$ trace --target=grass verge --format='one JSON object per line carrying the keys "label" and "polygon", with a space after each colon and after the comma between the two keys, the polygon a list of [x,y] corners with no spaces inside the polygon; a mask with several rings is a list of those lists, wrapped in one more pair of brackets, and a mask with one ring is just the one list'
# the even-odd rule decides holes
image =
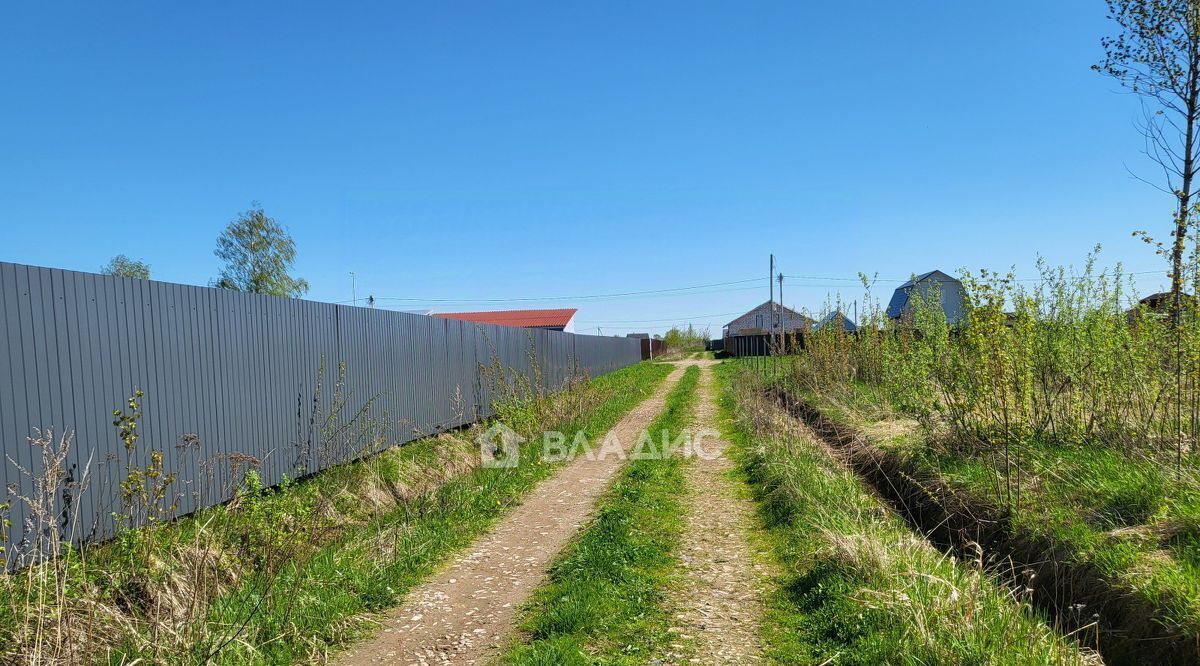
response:
{"label": "grass verge", "polygon": [[1076,664],[1094,661],[1038,619],[1025,598],[1014,595],[982,573],[982,562],[959,562],[936,551],[864,488],[858,478],[830,456],[808,431],[789,419],[766,393],[758,377],[730,362],[716,367],[721,389],[721,407],[725,432],[754,491],[770,546],[784,573],[768,600],[763,634],[770,662],[790,664],[979,664]]}
{"label": "grass verge", "polygon": [[[522,447],[520,465],[504,470],[481,468],[472,430],[420,440],[273,490],[257,487],[251,473],[235,500],[166,525],[126,533],[121,539],[78,552],[67,551],[58,561],[0,578],[0,663],[185,663],[274,664],[318,661],[333,649],[372,632],[370,613],[391,607],[451,553],[469,544],[554,470],[540,459],[540,445],[534,440]],[[640,363],[543,400],[501,410],[505,421],[528,436],[532,427],[584,432],[592,439],[604,433],[666,377],[669,367]]]}
{"label": "grass verge", "polygon": [[[512,646],[500,661],[515,665],[644,664],[661,651],[669,635],[670,615],[666,605],[666,594],[683,528],[684,457],[672,456],[660,459],[638,459],[627,462],[613,487],[600,500],[595,519],[582,531],[552,569],[550,582],[536,592],[521,624],[528,640]],[[690,366],[667,399],[664,411],[647,430],[656,437],[666,430],[673,440],[691,423],[700,368]]]}
{"label": "grass verge", "polygon": [[[872,443],[917,471],[936,477],[973,504],[1006,517],[1005,528],[1013,540],[1043,544],[1060,562],[1097,578],[1089,584],[1072,583],[1078,599],[1068,599],[1068,620],[1078,624],[1094,621],[1132,638],[1115,641],[1100,631],[1096,640],[1107,657],[1118,663],[1136,663],[1152,652],[1158,660],[1189,664],[1200,658],[1200,470],[1195,457],[1185,458],[1181,469],[1174,469],[1170,460],[1157,459],[1143,451],[1125,451],[1111,447],[1049,442],[1027,439],[1010,443],[1006,450],[998,446],[960,446],[932,429],[937,420],[921,425],[896,410],[873,386],[855,385],[836,395],[804,393],[804,397],[830,419],[865,432]],[[1100,596],[1106,587],[1120,603],[1103,607],[1098,603],[1072,603]],[[1128,629],[1154,627],[1155,636]]]}

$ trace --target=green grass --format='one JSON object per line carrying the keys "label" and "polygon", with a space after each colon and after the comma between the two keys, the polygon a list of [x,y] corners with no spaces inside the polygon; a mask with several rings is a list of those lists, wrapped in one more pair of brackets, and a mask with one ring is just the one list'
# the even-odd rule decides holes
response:
{"label": "green grass", "polygon": [[[459,461],[460,469],[443,469],[448,451],[477,462],[478,450],[466,437],[424,439],[280,488],[249,492],[233,502],[131,537],[128,543],[105,544],[87,552],[87,572],[70,578],[71,594],[125,615],[127,627],[98,624],[88,630],[104,643],[89,654],[96,662],[127,663],[140,659],[150,663],[278,664],[315,661],[339,646],[369,634],[375,626],[363,616],[396,605],[411,588],[515,506],[539,482],[553,473],[553,466],[542,462],[539,439],[522,445],[520,465],[511,469],[485,469]],[[583,430],[591,440],[604,434],[668,375],[671,367],[644,363],[594,379],[585,390],[591,399],[564,423],[541,424],[564,431]],[[194,578],[236,576],[196,619],[165,631],[162,623],[151,622],[153,605],[130,608],[127,599],[160,598]],[[201,535],[209,535],[205,546],[219,553],[201,567],[193,556]],[[15,618],[11,626],[0,624],[0,644],[18,645],[6,640],[20,630]],[[43,612],[60,613],[62,608],[43,608]],[[404,499],[387,501],[397,491]]]}
{"label": "green grass", "polygon": [[[513,645],[503,657],[502,663],[528,665],[601,664],[645,664],[661,651],[669,636],[670,617],[665,598],[677,560],[676,553],[683,528],[684,458],[673,456],[665,459],[632,460],[626,463],[612,489],[601,498],[595,519],[580,533],[553,568],[550,582],[536,592],[521,625],[527,640]],[[691,366],[668,397],[664,411],[647,430],[651,433],[672,432],[672,438],[691,423],[699,369]]]}
{"label": "green grass", "polygon": [[858,478],[834,460],[803,431],[790,428],[786,418],[762,392],[757,378],[734,363],[718,365],[723,429],[754,492],[767,541],[782,573],[766,601],[763,635],[770,663],[790,664],[1070,664],[1082,661],[1074,645],[1055,634],[1028,606],[981,574],[977,565],[950,560],[924,542],[862,486]]}
{"label": "green grass", "polygon": [[[345,635],[343,618],[395,606],[409,589],[423,580],[448,555],[470,544],[481,533],[519,503],[534,486],[553,472],[554,466],[541,463],[539,442],[535,439],[521,448],[521,464],[512,469],[477,469],[464,477],[445,484],[433,495],[421,498],[373,521],[327,547],[303,570],[283,579],[283,588],[299,600],[289,600],[290,611],[280,610],[261,616],[247,632],[248,644],[263,646],[254,651],[235,648],[222,654],[221,663],[283,663],[311,659],[314,643],[334,646],[360,634],[356,631]],[[604,376],[596,380],[609,397],[595,412],[566,426],[565,431],[582,430],[590,440],[602,436],[665,377],[669,369],[644,364],[631,371]],[[376,548],[381,536],[392,557],[381,557]],[[212,620],[217,623],[233,619],[222,615],[219,607]]]}
{"label": "green grass", "polygon": [[[914,425],[900,434],[891,434],[886,426],[904,417],[892,410],[878,391],[860,385],[844,396],[808,395],[827,415],[839,421],[886,434],[871,438],[881,448],[910,458],[917,466],[936,473],[958,490],[1011,511],[1011,532],[1051,542],[1071,563],[1091,565],[1113,583],[1162,609],[1166,618],[1188,635],[1200,636],[1200,467],[1196,458],[1185,458],[1183,471],[1177,472],[1172,458],[1160,460],[1107,447],[1054,443],[1031,440],[1009,445],[1014,468],[1007,482],[1000,474],[1004,464],[1002,450],[931,445],[924,430]],[[1020,495],[1016,494],[1017,468],[1020,472]]]}

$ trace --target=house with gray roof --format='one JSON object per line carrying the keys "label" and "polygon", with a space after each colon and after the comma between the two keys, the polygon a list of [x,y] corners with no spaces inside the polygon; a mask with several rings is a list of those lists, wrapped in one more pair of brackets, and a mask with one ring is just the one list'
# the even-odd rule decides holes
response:
{"label": "house with gray roof", "polygon": [[840,328],[845,331],[851,333],[857,332],[857,325],[840,310],[835,310],[813,325],[814,330],[819,330],[830,327]]}
{"label": "house with gray roof", "polygon": [[917,276],[903,284],[895,290],[887,308],[887,316],[895,321],[911,317],[912,308],[915,303],[914,294],[918,294],[923,299],[938,298],[948,323],[953,326],[963,318],[965,293],[960,281],[941,271],[935,270]]}
{"label": "house with gray roof", "polygon": [[[780,304],[767,301],[728,323],[724,328],[724,337],[751,335],[761,335],[781,331],[786,334],[797,332],[802,333],[810,329],[814,322],[812,319]],[[774,323],[772,319],[772,304],[774,315]]]}

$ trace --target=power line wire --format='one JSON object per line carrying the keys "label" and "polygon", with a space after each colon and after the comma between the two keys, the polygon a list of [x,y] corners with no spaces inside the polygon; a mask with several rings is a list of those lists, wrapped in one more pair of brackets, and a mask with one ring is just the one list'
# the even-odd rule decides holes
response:
{"label": "power line wire", "polygon": [[[685,296],[757,290],[759,286],[734,286],[760,282],[762,277],[668,288],[594,294],[504,298],[458,299],[444,299],[412,297],[375,296],[376,302],[387,301],[435,306],[451,305],[525,303],[552,301],[599,301],[680,295]],[[834,283],[812,282],[794,282],[792,288],[844,288],[861,281],[861,277],[795,275],[785,275],[786,279],[800,281],[828,281]],[[1127,276],[1142,276],[1164,274],[1162,270],[1151,270],[1122,273]],[[891,278],[873,277],[873,282],[898,283],[908,282],[911,278]],[[1015,278],[1016,282],[1038,282],[1044,278]],[[357,299],[349,301],[336,301],[340,304],[357,303]],[[627,322],[617,321],[609,323],[637,323],[632,320]],[[395,309],[402,306],[384,308]]]}
{"label": "power line wire", "polygon": [[[462,300],[445,302],[441,301],[426,300],[418,303],[395,303],[388,305],[377,303],[376,308],[394,311],[409,311],[417,309],[443,310],[449,308],[458,308],[478,306],[483,307],[499,305],[504,302]],[[670,297],[685,297],[758,290],[761,287],[742,287],[703,291],[697,291],[677,293],[652,294],[605,300],[591,300],[586,302],[590,304],[605,303],[614,303],[647,299]],[[338,304],[347,304],[345,301]],[[381,300],[377,296],[377,301]]]}
{"label": "power line wire", "polygon": [[679,322],[697,321],[705,318],[730,316],[744,314],[740,312],[717,313],[713,314],[695,315],[680,317],[669,317],[654,319],[632,320],[580,320],[580,323],[597,324],[638,323]]}
{"label": "power line wire", "polygon": [[[633,296],[680,293],[689,291],[734,285],[741,285],[753,282],[759,282],[761,278],[748,279],[669,288],[600,294],[594,294],[530,297],[503,298],[467,299],[438,299],[407,297],[394,297],[378,296],[377,300],[446,304],[455,303],[500,303],[569,300],[573,301],[629,297]],[[716,292],[693,292],[697,293],[718,293]],[[350,301],[343,301],[339,303],[347,303]]]}
{"label": "power line wire", "polygon": [[[797,280],[820,280],[861,282],[861,277],[812,276],[794,275],[785,275],[786,279]],[[897,283],[908,282],[913,277],[900,278],[867,276],[874,282]],[[1120,273],[1123,276],[1139,276],[1155,274],[1167,275],[1163,270],[1148,270],[1150,271],[1127,272]],[[1039,282],[1045,278],[1039,277],[1037,278],[1013,278],[1018,282]],[[802,286],[818,287],[823,286],[835,287],[840,285],[807,284]]]}

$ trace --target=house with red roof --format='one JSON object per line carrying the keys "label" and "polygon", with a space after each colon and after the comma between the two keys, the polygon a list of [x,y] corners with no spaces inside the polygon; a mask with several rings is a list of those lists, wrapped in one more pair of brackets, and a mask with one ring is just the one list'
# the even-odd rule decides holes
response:
{"label": "house with red roof", "polygon": [[437,313],[432,316],[478,323],[559,331],[571,333],[575,332],[574,321],[577,309],[569,308],[565,309],[548,309]]}

